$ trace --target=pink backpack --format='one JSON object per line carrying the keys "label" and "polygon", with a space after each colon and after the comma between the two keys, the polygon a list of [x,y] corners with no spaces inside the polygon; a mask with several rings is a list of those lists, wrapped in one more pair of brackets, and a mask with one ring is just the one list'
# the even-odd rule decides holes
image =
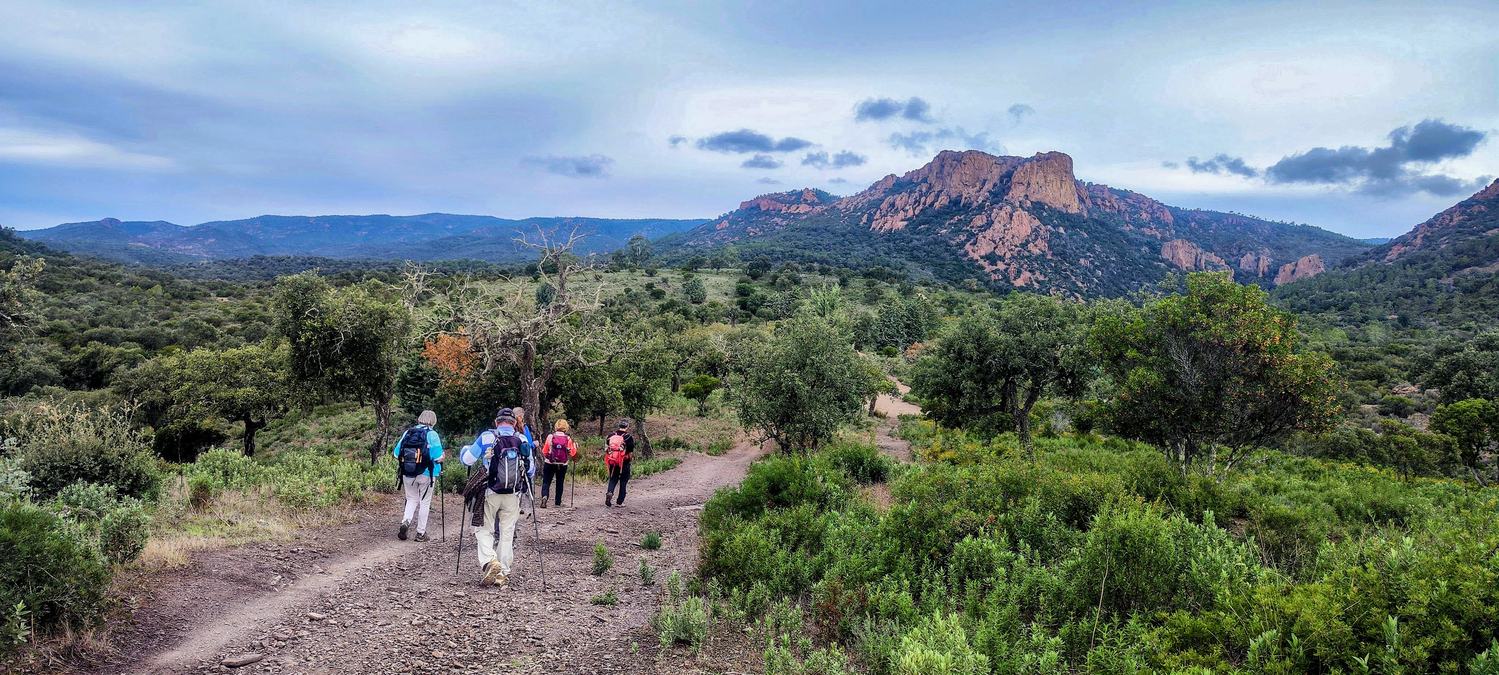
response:
{"label": "pink backpack", "polygon": [[554,432],[549,438],[548,448],[546,452],[546,460],[555,464],[566,464],[570,459],[570,439],[565,433],[559,432]]}

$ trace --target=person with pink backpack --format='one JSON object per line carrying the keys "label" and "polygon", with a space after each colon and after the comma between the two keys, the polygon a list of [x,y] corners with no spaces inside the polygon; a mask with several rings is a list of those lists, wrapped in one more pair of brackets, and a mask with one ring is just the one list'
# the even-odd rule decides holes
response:
{"label": "person with pink backpack", "polygon": [[554,426],[554,432],[547,436],[541,444],[543,461],[543,469],[539,508],[548,508],[548,497],[554,481],[556,488],[554,505],[561,506],[567,470],[570,462],[577,454],[576,442],[569,436],[570,426],[566,419],[558,419]]}
{"label": "person with pink backpack", "polygon": [[[635,441],[630,432],[630,421],[620,419],[615,430],[606,440],[604,457],[608,475],[605,505],[623,507],[628,483],[630,477]],[[618,487],[618,500],[613,499],[616,487]]]}

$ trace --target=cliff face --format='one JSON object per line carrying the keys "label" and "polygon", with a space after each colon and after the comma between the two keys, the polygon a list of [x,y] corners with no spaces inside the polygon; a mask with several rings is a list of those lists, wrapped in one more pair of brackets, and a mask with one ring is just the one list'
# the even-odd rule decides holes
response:
{"label": "cliff face", "polygon": [[1316,254],[1311,254],[1280,267],[1275,278],[1275,285],[1281,285],[1313,277],[1325,271],[1326,267],[1321,257]]}

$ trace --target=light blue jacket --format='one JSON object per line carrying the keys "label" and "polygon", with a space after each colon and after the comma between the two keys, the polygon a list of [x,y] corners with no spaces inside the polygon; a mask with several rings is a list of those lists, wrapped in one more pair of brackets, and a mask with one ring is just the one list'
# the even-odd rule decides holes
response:
{"label": "light blue jacket", "polygon": [[[438,432],[424,425],[416,425],[412,428],[425,428],[427,435],[428,452],[433,461],[431,474],[434,479],[442,473],[442,459],[444,455],[444,450]],[[396,441],[392,451],[393,456],[399,460],[401,442],[404,438],[404,432]]]}
{"label": "light blue jacket", "polygon": [[464,447],[460,458],[464,465],[473,466],[477,463],[484,468],[488,469],[488,458],[485,454],[494,447],[499,436],[517,436],[521,442],[519,451],[522,456],[526,458],[529,476],[534,477],[536,470],[536,463],[533,459],[533,443],[522,433],[518,432],[513,426],[506,424],[493,429],[487,429],[481,432],[472,444]]}

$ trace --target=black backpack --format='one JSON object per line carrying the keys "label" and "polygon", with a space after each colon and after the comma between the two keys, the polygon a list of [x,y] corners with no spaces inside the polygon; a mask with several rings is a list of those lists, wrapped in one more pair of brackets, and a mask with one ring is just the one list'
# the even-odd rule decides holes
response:
{"label": "black backpack", "polygon": [[530,457],[521,453],[523,443],[520,435],[503,435],[496,433],[496,441],[492,449],[487,476],[489,489],[499,494],[510,494],[523,491]]}
{"label": "black backpack", "polygon": [[430,472],[433,466],[428,447],[427,438],[428,428],[420,426],[416,426],[407,430],[403,436],[400,445],[399,469],[402,476],[409,477],[414,477]]}

